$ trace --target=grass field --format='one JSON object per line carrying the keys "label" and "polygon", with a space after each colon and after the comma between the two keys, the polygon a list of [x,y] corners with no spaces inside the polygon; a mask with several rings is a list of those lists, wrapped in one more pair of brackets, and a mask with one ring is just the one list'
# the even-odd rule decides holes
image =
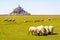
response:
{"label": "grass field", "polygon": [[[60,40],[60,14],[59,16],[55,16],[51,15],[53,16],[49,16],[45,15],[47,16],[43,16],[41,15],[42,16],[36,15],[29,16],[31,15],[27,16],[28,15],[24,16],[10,16],[4,15],[6,16],[2,15],[0,17],[0,40]],[[34,36],[30,34],[29,36],[28,33],[28,28],[31,26],[38,26],[39,25],[54,25],[54,34],[53,35],[41,36]],[[52,20],[43,22],[34,22],[34,20],[39,20],[43,19],[46,20],[48,18],[52,18]],[[15,19],[15,22],[4,22],[5,19]],[[29,20],[29,22],[24,23],[24,20]]]}

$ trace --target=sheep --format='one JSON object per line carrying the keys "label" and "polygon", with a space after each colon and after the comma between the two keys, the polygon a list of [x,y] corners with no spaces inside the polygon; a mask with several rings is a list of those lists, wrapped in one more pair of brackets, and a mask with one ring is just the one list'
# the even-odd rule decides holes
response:
{"label": "sheep", "polygon": [[51,21],[53,19],[49,18],[44,21],[46,22],[47,21]]}
{"label": "sheep", "polygon": [[31,33],[32,35],[36,33],[36,27],[32,26],[29,28],[28,35]]}
{"label": "sheep", "polygon": [[46,31],[46,34],[49,34],[50,30],[49,32],[49,27],[47,26],[44,27]]}
{"label": "sheep", "polygon": [[24,22],[28,22],[28,20],[24,20]]}
{"label": "sheep", "polygon": [[41,21],[42,22],[44,22],[43,18]]}
{"label": "sheep", "polygon": [[9,22],[13,21],[11,20],[13,19],[9,19]]}
{"label": "sheep", "polygon": [[9,22],[8,19],[5,19],[4,22]]}
{"label": "sheep", "polygon": [[7,21],[7,19],[3,20],[6,21]]}
{"label": "sheep", "polygon": [[50,21],[52,19],[50,18],[46,19]]}
{"label": "sheep", "polygon": [[42,35],[41,29],[40,26],[37,26],[37,35]]}
{"label": "sheep", "polygon": [[50,30],[49,34],[52,34],[53,32],[54,27],[51,25],[49,27],[49,32]]}
{"label": "sheep", "polygon": [[16,20],[14,19],[11,21],[14,22]]}
{"label": "sheep", "polygon": [[45,35],[46,31],[43,25],[39,26],[37,26],[37,34],[40,35]]}
{"label": "sheep", "polygon": [[16,21],[14,20],[16,19],[10,19],[7,21],[12,22]]}

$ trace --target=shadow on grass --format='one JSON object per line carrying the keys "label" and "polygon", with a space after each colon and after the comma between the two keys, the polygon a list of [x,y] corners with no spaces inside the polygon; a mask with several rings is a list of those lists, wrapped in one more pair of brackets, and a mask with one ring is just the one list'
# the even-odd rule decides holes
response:
{"label": "shadow on grass", "polygon": [[51,33],[53,34],[48,34],[51,35],[58,35],[58,33]]}
{"label": "shadow on grass", "polygon": [[58,35],[58,33],[51,33],[53,34],[49,34],[39,35],[32,35],[35,36],[43,36],[54,35]]}
{"label": "shadow on grass", "polygon": [[49,36],[47,34],[41,35],[37,34],[39,35],[32,35],[35,36]]}

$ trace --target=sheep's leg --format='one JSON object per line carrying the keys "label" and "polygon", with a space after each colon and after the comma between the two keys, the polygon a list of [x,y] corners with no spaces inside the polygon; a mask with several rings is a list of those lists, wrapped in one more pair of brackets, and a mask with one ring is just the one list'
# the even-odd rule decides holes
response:
{"label": "sheep's leg", "polygon": [[42,32],[40,34],[41,36],[44,35]]}
{"label": "sheep's leg", "polygon": [[52,35],[53,33],[53,28],[51,33]]}
{"label": "sheep's leg", "polygon": [[33,36],[33,31],[31,33]]}
{"label": "sheep's leg", "polygon": [[38,33],[34,32],[34,36],[35,35]]}
{"label": "sheep's leg", "polygon": [[38,33],[38,36],[40,36],[40,33]]}
{"label": "sheep's leg", "polygon": [[39,31],[38,36],[40,36],[41,35],[42,37],[42,33],[43,32]]}
{"label": "sheep's leg", "polygon": [[30,32],[30,30],[28,33],[29,36]]}

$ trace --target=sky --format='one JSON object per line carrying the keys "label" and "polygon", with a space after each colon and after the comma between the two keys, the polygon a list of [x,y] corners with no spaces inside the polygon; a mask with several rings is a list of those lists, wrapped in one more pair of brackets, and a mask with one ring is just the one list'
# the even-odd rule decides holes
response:
{"label": "sky", "polygon": [[0,14],[8,14],[14,10],[12,9],[14,9],[19,6],[17,5],[19,5],[26,11],[32,14],[33,15],[39,15],[43,14],[44,15],[50,15],[51,14],[56,15],[54,14],[59,15],[60,15],[60,0],[0,0]]}

